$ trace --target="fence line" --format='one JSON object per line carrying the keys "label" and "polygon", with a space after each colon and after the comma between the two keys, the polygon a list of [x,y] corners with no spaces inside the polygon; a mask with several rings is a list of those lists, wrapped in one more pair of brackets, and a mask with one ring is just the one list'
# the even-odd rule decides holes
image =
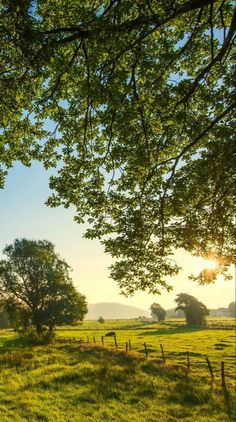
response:
{"label": "fence line", "polygon": [[[91,344],[88,335],[86,340],[81,338],[71,337],[61,337],[55,338],[57,342],[81,344],[87,345]],[[225,362],[221,360],[220,372],[221,380],[221,384],[223,389],[227,389],[226,381],[225,366]],[[206,356],[205,358],[212,382],[215,378],[212,366],[210,359]],[[139,351],[134,349],[131,345],[131,341],[129,340],[125,342],[124,351],[127,353],[132,350],[138,353],[140,353]],[[162,344],[160,344],[161,355],[160,356],[164,365],[168,359],[165,352]],[[186,354],[186,371],[190,371],[190,364],[190,360],[191,352],[187,351]],[[144,348],[143,351],[147,359],[150,355],[147,343],[143,343]],[[118,350],[118,345],[116,336],[117,335],[113,336],[114,340],[114,345]],[[105,344],[104,338],[106,337],[101,335],[101,342],[103,348]],[[95,336],[93,336],[93,343],[97,346],[99,345],[96,342]],[[111,343],[106,343],[106,346],[111,346]],[[168,356],[171,357],[171,351]],[[124,350],[122,349],[120,345],[119,349]]]}

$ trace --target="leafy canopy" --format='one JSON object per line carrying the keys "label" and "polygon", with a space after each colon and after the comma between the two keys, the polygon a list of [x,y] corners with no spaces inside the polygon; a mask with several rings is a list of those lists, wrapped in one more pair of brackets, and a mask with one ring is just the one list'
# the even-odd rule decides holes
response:
{"label": "leafy canopy", "polygon": [[234,94],[233,46],[236,23],[233,2],[225,0],[108,0],[67,0],[0,0],[1,27],[0,112],[1,117],[0,142],[1,185],[8,169],[17,159],[28,166],[33,159],[42,160],[46,168],[52,166],[58,169],[57,175],[51,177],[50,186],[53,192],[48,201],[49,206],[75,206],[77,223],[90,223],[85,236],[92,239],[98,237],[114,260],[110,273],[125,293],[129,294],[139,289],[157,293],[160,287],[171,288],[165,282],[166,277],[176,274],[180,268],[171,256],[175,248],[183,248],[193,254],[217,259],[218,265],[215,271],[201,273],[197,279],[202,283],[215,281],[218,273],[225,271],[235,258],[233,213],[234,151],[233,133],[235,125],[234,110],[236,104]]}
{"label": "leafy canopy", "polygon": [[85,301],[85,297],[76,291],[69,276],[69,266],[55,253],[53,244],[45,240],[38,241],[23,239],[16,239],[12,245],[6,246],[3,252],[8,259],[0,261],[0,296],[5,302],[5,307],[9,315],[10,321],[17,330],[24,330],[28,329],[32,326],[36,329],[37,334],[41,334],[46,327],[52,332],[56,325],[70,324],[82,320],[87,311],[87,306]]}
{"label": "leafy canopy", "polygon": [[206,317],[209,313],[209,312],[205,305],[194,297],[185,293],[180,293],[175,300],[177,304],[177,306],[175,310],[176,311],[182,310],[184,312],[186,319],[187,324],[190,325],[206,325]]}

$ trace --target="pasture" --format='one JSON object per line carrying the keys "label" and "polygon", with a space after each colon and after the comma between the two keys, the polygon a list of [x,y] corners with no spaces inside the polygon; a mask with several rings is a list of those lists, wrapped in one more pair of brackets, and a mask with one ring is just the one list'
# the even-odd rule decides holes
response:
{"label": "pasture", "polygon": [[[132,422],[179,421],[234,421],[235,387],[235,350],[234,321],[230,319],[209,320],[209,327],[202,329],[191,329],[186,327],[181,320],[169,321],[163,324],[134,321],[106,321],[103,325],[93,321],[85,321],[81,326],[61,328],[57,329],[55,342],[49,345],[28,344],[10,330],[0,330],[0,420],[5,422],[12,421],[46,421],[50,422],[91,421],[99,422],[106,421]],[[226,387],[222,385],[221,362],[224,362]],[[209,359],[212,367],[214,378],[212,379],[206,360],[206,355]],[[103,337],[109,331],[116,331],[116,343],[114,337]],[[164,361],[160,345],[164,351]]]}

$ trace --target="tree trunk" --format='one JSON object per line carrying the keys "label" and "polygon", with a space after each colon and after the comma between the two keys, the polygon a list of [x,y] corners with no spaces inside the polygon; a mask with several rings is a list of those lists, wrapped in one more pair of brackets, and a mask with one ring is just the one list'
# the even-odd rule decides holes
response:
{"label": "tree trunk", "polygon": [[51,343],[53,331],[54,327],[54,323],[53,325],[49,325],[49,340]]}
{"label": "tree trunk", "polygon": [[41,323],[36,323],[35,325],[37,334],[40,335],[42,332],[42,328],[43,328]]}

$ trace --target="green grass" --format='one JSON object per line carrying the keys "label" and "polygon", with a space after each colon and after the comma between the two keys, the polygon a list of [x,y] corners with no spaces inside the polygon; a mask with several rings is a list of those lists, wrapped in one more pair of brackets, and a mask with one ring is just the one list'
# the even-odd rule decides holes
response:
{"label": "green grass", "polygon": [[[167,363],[186,366],[186,353],[189,352],[190,359],[191,371],[201,375],[208,375],[208,368],[206,362],[206,355],[210,359],[216,379],[220,380],[220,369],[221,361],[225,361],[225,368],[228,382],[233,388],[235,385],[235,334],[234,329],[235,319],[224,320],[225,329],[219,328],[217,330],[210,327],[202,328],[190,328],[183,324],[183,320],[171,321],[161,325],[157,323],[144,323],[136,321],[108,321],[104,324],[100,324],[92,321],[85,321],[80,330],[76,329],[65,330],[61,329],[57,332],[58,337],[80,339],[86,343],[88,338],[91,345],[95,336],[96,344],[102,345],[101,337],[110,330],[115,331],[118,345],[118,350],[125,350],[125,343],[130,340],[132,351],[142,356],[145,355],[144,343],[146,343],[149,355],[149,359],[159,359],[161,362],[161,356],[160,343],[163,347],[165,352]],[[114,340],[111,336],[104,339],[104,346],[115,349]],[[224,325],[219,319],[218,326]]]}
{"label": "green grass", "polygon": [[[172,324],[146,324],[135,321],[108,321],[104,325],[85,321],[79,330],[57,330],[57,342],[48,346],[27,344],[9,330],[0,331],[0,422],[17,421],[46,421],[50,422],[79,421],[98,422],[108,421],[131,422],[177,421],[222,422],[235,420],[233,403],[235,366],[233,330],[192,329]],[[101,343],[101,336],[110,329],[116,330],[118,349],[114,344],[114,338],[105,338],[104,348]],[[227,390],[222,389],[220,374],[220,363],[223,359],[225,363]],[[206,354],[211,361],[216,378],[211,381],[205,359]],[[190,352],[191,369],[188,373],[186,366],[186,351]],[[161,361],[160,344],[162,344],[166,354],[166,365]],[[131,341],[132,351],[125,354],[125,343]],[[149,356],[145,357],[143,343],[147,344]],[[97,343],[92,343],[94,335]],[[81,338],[85,343],[78,343]],[[88,335],[90,342],[86,344]]]}

